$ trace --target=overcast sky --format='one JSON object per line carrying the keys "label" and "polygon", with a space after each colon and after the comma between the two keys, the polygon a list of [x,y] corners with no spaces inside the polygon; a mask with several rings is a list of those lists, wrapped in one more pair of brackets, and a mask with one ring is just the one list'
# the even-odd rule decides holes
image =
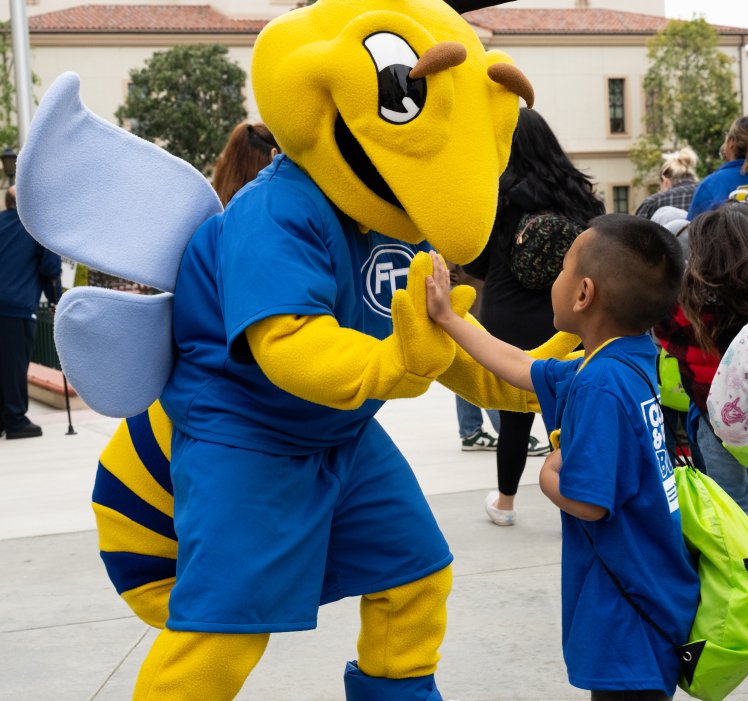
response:
{"label": "overcast sky", "polygon": [[667,17],[690,19],[695,15],[703,15],[711,23],[744,28],[748,29],[748,1],[744,0],[665,0]]}

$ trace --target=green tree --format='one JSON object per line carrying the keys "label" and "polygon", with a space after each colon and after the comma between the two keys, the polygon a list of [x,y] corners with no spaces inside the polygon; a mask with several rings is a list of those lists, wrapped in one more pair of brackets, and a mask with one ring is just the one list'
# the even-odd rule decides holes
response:
{"label": "green tree", "polygon": [[[18,149],[18,135],[16,94],[14,78],[14,66],[10,22],[0,22],[0,148],[9,147]],[[41,82],[38,76],[32,72],[32,84],[38,86]]]}
{"label": "green tree", "polygon": [[649,67],[644,82],[647,105],[645,120],[645,134],[640,137],[629,154],[636,169],[635,185],[656,180],[663,151],[678,149],[689,144],[699,156],[698,174],[703,176],[715,169],[720,163],[719,150],[727,130],[734,119],[739,116],[740,108],[735,89],[736,78],[732,65],[734,61],[718,49],[718,33],[703,18],[689,21],[671,20],[665,29],[651,39],[648,46]]}
{"label": "green tree", "polygon": [[227,58],[228,50],[223,46],[212,44],[177,46],[166,51],[154,53],[143,69],[133,69],[130,73],[131,83],[126,101],[115,113],[121,126],[129,119],[132,133],[162,146],[172,154],[185,160],[205,174],[210,172],[233,127],[248,115],[244,106],[243,87],[246,81],[246,72],[237,64]]}

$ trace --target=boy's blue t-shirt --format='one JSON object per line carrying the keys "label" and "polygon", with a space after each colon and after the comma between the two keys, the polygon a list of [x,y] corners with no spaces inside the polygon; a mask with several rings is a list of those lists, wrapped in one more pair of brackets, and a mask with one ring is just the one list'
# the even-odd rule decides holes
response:
{"label": "boy's blue t-shirt", "polygon": [[583,361],[535,361],[530,372],[548,431],[561,427],[560,443],[563,462],[560,474],[560,493],[568,498],[605,507],[609,514],[598,522],[586,522],[562,512],[562,604],[563,648],[570,682],[577,687],[594,690],[659,689],[673,695],[679,674],[679,661],[675,649],[636,612],[617,589],[596,556],[582,528],[586,528],[598,553],[636,602],[674,641],[686,643],[699,598],[699,580],[683,540],[673,468],[666,449],[662,413],[647,383],[631,368],[612,357],[618,356],[641,367],[656,389],[656,347],[647,335],[619,338],[601,349],[577,375]]}
{"label": "boy's blue t-shirt", "polygon": [[379,408],[383,402],[369,399],[358,410],[337,410],[297,398],[272,384],[251,357],[243,332],[250,325],[272,315],[331,315],[339,324],[382,340],[392,333],[391,300],[395,289],[405,287],[410,262],[418,250],[429,250],[429,244],[410,245],[374,232],[363,235],[354,222],[335,208],[309,177],[288,158],[280,155],[234,197],[223,214],[209,219],[194,235],[182,258],[175,291],[174,332],[179,358],[160,401],[178,428],[192,437],[277,454],[302,454],[348,441]]}

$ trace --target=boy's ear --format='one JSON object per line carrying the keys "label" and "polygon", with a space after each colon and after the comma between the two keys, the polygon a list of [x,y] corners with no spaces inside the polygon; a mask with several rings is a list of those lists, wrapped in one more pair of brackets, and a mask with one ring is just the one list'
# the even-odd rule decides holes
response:
{"label": "boy's ear", "polygon": [[576,299],[574,303],[573,310],[576,313],[584,312],[589,309],[596,295],[596,290],[594,282],[591,278],[585,277],[580,281],[577,292]]}

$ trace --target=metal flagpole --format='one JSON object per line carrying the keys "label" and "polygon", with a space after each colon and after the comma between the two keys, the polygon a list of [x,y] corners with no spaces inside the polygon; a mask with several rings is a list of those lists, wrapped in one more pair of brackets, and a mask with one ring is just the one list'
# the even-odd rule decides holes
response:
{"label": "metal flagpole", "polygon": [[30,48],[27,13],[26,8],[26,0],[10,0],[11,28],[13,48],[18,127],[19,149],[24,145],[27,136],[32,115],[32,107],[33,103],[30,58]]}

